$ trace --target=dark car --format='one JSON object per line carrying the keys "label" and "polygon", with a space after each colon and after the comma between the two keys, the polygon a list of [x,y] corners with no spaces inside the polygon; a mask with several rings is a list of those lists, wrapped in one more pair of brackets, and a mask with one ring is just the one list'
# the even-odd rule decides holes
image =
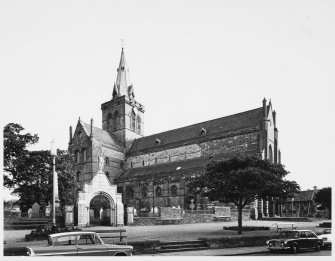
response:
{"label": "dark car", "polygon": [[44,246],[29,247],[27,255],[32,256],[52,256],[56,255],[69,256],[86,256],[90,255],[99,256],[131,256],[132,254],[133,247],[128,245],[123,245],[105,244],[98,234],[94,232],[86,232],[82,231],[80,232],[68,232],[62,233],[52,234],[48,236],[48,244]]}
{"label": "dark car", "polygon": [[319,251],[323,243],[322,239],[318,238],[314,232],[307,230],[290,230],[286,231],[282,231],[279,235],[279,238],[273,239],[267,241],[267,247],[270,251],[279,250],[290,250],[293,254],[300,250],[305,249],[315,249],[315,251]]}

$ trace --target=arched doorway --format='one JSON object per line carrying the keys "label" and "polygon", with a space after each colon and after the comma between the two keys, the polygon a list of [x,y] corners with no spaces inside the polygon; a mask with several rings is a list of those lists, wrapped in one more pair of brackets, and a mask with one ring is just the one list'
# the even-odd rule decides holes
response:
{"label": "arched doorway", "polygon": [[114,209],[113,202],[111,203],[109,199],[104,195],[100,194],[95,196],[91,199],[89,208],[90,224],[93,225],[110,225],[111,223],[111,209]]}

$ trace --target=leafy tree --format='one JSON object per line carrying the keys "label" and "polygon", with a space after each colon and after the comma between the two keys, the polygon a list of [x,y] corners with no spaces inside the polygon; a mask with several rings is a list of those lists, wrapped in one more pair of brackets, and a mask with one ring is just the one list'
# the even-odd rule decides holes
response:
{"label": "leafy tree", "polygon": [[189,189],[194,192],[208,197],[212,201],[217,200],[221,202],[233,203],[237,206],[238,214],[238,234],[242,234],[242,211],[244,207],[259,198],[274,197],[279,197],[283,198],[293,194],[300,189],[298,184],[294,181],[288,181],[283,179],[288,173],[281,164],[273,164],[266,160],[262,160],[254,156],[236,156],[223,162],[222,160],[212,161],[207,164],[205,173],[189,184]]}
{"label": "leafy tree", "polygon": [[21,134],[24,129],[20,124],[12,123],[8,123],[4,128],[4,186],[8,188],[13,188],[17,182],[17,177],[21,171],[18,169],[18,165],[22,165],[21,161],[24,156],[28,153],[27,146],[34,144],[38,142],[39,138],[36,134],[33,135],[29,133]]}
{"label": "leafy tree", "polygon": [[[20,171],[17,177],[17,186],[14,191],[20,198],[18,201],[23,212],[25,212],[31,207],[33,203],[38,202],[43,209],[52,201],[53,191],[52,157],[49,151],[32,151],[27,153],[21,161],[22,165],[17,166]],[[70,155],[65,151],[58,150],[56,160],[56,170],[58,177],[58,192],[60,201],[62,207],[66,204],[74,204],[76,199],[74,176],[73,176]]]}
{"label": "leafy tree", "polygon": [[329,218],[331,218],[331,187],[327,187],[318,191],[315,196],[315,202],[321,205],[319,208],[320,209],[328,209],[329,211]]}
{"label": "leafy tree", "polygon": [[[34,144],[38,141],[38,136],[29,134],[20,134],[24,129],[20,124],[10,123],[4,129],[4,178],[4,185],[9,188],[14,188],[13,193],[19,196],[18,204],[19,204],[22,212],[27,212],[34,202],[38,202],[42,209],[52,200],[53,183],[52,172],[52,157],[49,151],[29,151],[25,148],[29,145]],[[74,177],[72,171],[72,162],[70,156],[67,151],[58,150],[56,160],[56,171],[58,175],[58,180],[59,198],[63,207],[66,204],[74,204],[76,200],[76,195]]]}

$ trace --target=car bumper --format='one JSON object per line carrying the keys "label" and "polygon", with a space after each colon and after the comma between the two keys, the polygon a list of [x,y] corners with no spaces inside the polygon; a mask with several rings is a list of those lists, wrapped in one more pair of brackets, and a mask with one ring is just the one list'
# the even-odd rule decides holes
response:
{"label": "car bumper", "polygon": [[275,251],[284,250],[288,250],[291,248],[288,246],[282,246],[284,247],[278,246],[270,246],[272,247],[267,246],[268,249],[271,250],[277,250]]}

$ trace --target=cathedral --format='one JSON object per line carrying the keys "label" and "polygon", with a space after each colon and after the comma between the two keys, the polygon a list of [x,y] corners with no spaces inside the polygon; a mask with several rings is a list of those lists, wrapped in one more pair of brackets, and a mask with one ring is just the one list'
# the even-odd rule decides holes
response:
{"label": "cathedral", "polygon": [[[133,207],[138,213],[144,210],[155,213],[162,207],[173,207],[185,209],[207,209],[214,204],[203,198],[189,194],[187,183],[202,172],[207,162],[214,158],[226,159],[238,153],[252,154],[275,163],[280,163],[281,156],[278,144],[278,130],[276,126],[276,113],[273,109],[271,103],[264,98],[260,106],[254,109],[176,129],[166,131],[148,136],[144,136],[144,119],[145,107],[135,99],[134,88],[130,84],[125,59],[123,47],[111,99],[101,105],[102,117],[102,124],[101,128],[94,126],[93,118],[88,124],[79,119],[74,134],[70,126],[69,152],[73,155],[74,171],[79,195],[78,212],[78,224],[88,224],[100,215],[99,209],[104,212],[109,224],[123,224],[122,216],[128,207]],[[258,216],[273,216],[279,213],[279,203],[265,199],[255,202]],[[98,203],[98,208],[93,210]]]}

